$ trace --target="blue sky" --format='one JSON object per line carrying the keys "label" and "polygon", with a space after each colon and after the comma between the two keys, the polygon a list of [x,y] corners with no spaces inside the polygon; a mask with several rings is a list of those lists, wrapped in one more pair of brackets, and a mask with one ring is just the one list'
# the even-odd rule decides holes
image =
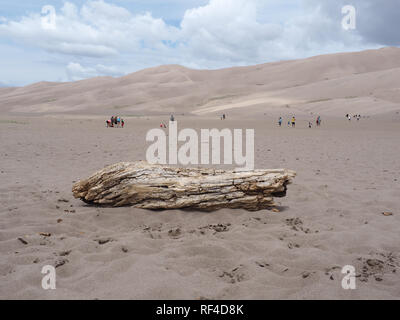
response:
{"label": "blue sky", "polygon": [[[28,1],[0,0],[0,86],[24,85],[40,81],[71,81],[98,76],[119,76],[148,67],[165,64],[180,64],[188,67],[213,69],[232,66],[249,65],[280,60],[302,58],[319,54],[370,49],[386,46],[400,46],[400,40],[397,31],[400,27],[397,16],[400,8],[399,0],[326,0],[322,1],[312,0],[67,0],[34,0]],[[351,3],[356,9],[357,26],[355,30],[343,30],[341,7]],[[48,13],[42,15],[42,8],[49,5],[55,8],[54,28],[43,25],[43,19],[49,19]]]}

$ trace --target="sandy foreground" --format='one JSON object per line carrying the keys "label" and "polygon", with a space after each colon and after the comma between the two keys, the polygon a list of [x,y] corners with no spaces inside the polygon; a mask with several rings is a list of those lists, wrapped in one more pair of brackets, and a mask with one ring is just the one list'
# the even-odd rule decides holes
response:
{"label": "sandy foreground", "polygon": [[[147,146],[145,135],[149,129],[159,127],[160,121],[168,122],[168,117],[128,117],[124,129],[105,129],[105,117],[61,115],[47,116],[27,116],[7,114],[0,115],[0,299],[333,299],[400,299],[400,140],[399,113],[392,113],[349,122],[342,117],[324,117],[322,128],[307,128],[308,119],[299,115],[298,128],[278,127],[275,115],[259,115],[253,118],[236,116],[225,121],[209,116],[177,116],[179,128],[254,128],[256,133],[255,152],[255,168],[288,168],[298,172],[286,198],[278,199],[280,212],[264,211],[222,210],[211,213],[187,211],[149,211],[132,208],[105,208],[91,207],[73,198],[71,189],[74,182],[86,177],[107,165],[122,161],[144,160]],[[43,265],[57,265],[57,290],[44,291],[41,286]],[[357,271],[357,290],[344,290],[341,285],[342,277],[341,270],[344,265],[354,265]],[[381,212],[392,212],[392,216],[384,216]],[[39,233],[50,233],[49,238]]]}

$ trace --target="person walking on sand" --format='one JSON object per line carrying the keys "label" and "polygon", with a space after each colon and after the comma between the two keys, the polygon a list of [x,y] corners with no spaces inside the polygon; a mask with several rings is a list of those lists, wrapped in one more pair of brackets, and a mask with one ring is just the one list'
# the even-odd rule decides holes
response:
{"label": "person walking on sand", "polygon": [[296,119],[294,115],[292,118],[292,122],[291,120],[292,127],[295,127],[296,123]]}
{"label": "person walking on sand", "polygon": [[121,125],[123,129],[124,127],[124,125],[125,123],[123,119],[121,119]]}
{"label": "person walking on sand", "polygon": [[283,121],[282,117],[280,117],[278,123],[279,123],[279,127],[283,126],[282,125],[282,121]]}

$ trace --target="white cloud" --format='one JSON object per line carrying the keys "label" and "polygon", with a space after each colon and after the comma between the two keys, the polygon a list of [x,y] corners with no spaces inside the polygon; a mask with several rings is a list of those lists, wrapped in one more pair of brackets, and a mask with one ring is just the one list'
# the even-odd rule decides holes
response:
{"label": "white cloud", "polygon": [[[155,18],[150,12],[137,14],[103,0],[86,2],[80,7],[67,1],[57,13],[55,30],[42,28],[41,13],[31,14],[18,20],[0,20],[0,37],[7,38],[17,42],[21,45],[35,47],[57,56],[59,61],[64,58],[68,79],[78,79],[100,75],[117,75],[149,66],[170,63],[179,63],[190,67],[211,68],[253,64],[283,59],[299,58],[322,53],[363,49],[367,47],[356,32],[346,32],[341,29],[341,12],[331,14],[326,10],[322,10],[315,0],[302,0],[303,7],[283,21],[274,21],[264,18],[274,14],[266,12],[272,7],[292,5],[292,0],[271,0],[267,2],[260,0],[210,0],[208,4],[186,11],[178,27],[169,25],[160,18]],[[108,69],[107,65],[115,66]]]}
{"label": "white cloud", "polygon": [[74,81],[80,80],[93,77],[102,76],[120,76],[124,74],[113,67],[106,66],[99,64],[93,67],[84,67],[79,64],[80,63],[70,62],[66,68],[68,77],[69,80]]}
{"label": "white cloud", "polygon": [[185,14],[181,24],[180,34],[185,46],[191,54],[191,56],[212,61],[225,61],[225,63],[244,63],[247,61],[259,61],[260,55],[264,54],[259,50],[262,44],[269,43],[279,38],[283,28],[276,24],[264,24],[257,21],[257,6],[256,1],[240,0],[213,0],[207,5],[196,9],[188,10]]}
{"label": "white cloud", "polygon": [[66,2],[55,20],[56,25],[55,29],[43,28],[42,21],[43,17],[39,14],[32,14],[17,21],[8,21],[0,25],[0,35],[11,38],[16,41],[39,47],[54,52],[70,55],[105,57],[126,51],[130,52],[140,49],[143,45],[158,47],[163,39],[174,39],[170,31],[174,28],[168,26],[160,19],[153,18],[150,13],[135,16],[125,9],[100,1],[89,1],[79,10],[74,4]]}

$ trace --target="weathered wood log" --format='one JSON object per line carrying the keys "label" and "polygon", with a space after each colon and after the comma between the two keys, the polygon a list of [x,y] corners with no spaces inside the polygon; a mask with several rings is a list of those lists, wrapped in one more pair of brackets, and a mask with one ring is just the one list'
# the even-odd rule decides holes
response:
{"label": "weathered wood log", "polygon": [[91,204],[104,205],[117,207],[124,206],[131,206],[148,209],[194,209],[210,211],[225,208],[242,208],[252,211],[275,207],[273,197],[282,197],[286,195],[287,186],[292,180],[296,174],[294,171],[282,169],[270,170],[259,170],[240,172],[198,168],[180,168],[151,165],[146,162],[135,162],[133,163],[120,163],[109,166],[97,172],[89,178],[76,183],[72,190],[75,197]]}

